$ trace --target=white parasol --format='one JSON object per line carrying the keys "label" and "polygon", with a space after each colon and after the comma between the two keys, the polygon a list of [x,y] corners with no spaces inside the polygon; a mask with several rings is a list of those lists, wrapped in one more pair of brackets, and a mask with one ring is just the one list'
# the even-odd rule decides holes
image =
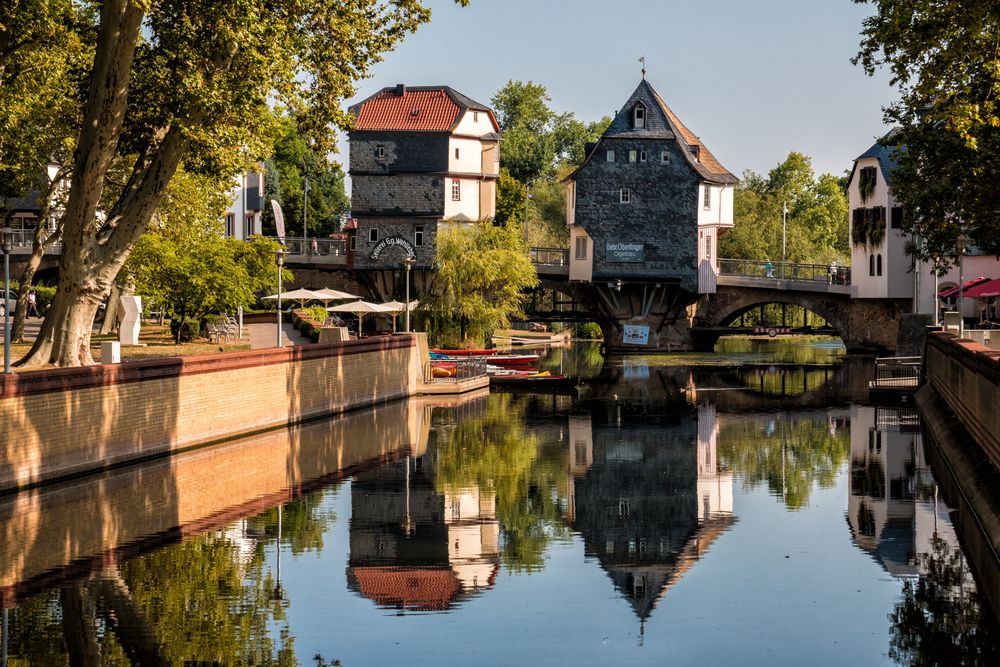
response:
{"label": "white parasol", "polygon": [[327,312],[345,312],[355,314],[358,318],[358,334],[360,337],[362,330],[362,322],[364,314],[385,313],[390,313],[395,311],[381,304],[376,304],[361,300],[343,304],[326,308]]}

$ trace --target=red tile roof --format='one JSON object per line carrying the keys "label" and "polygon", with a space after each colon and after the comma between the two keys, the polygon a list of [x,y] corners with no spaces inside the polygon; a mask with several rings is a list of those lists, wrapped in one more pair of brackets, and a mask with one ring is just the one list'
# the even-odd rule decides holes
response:
{"label": "red tile roof", "polygon": [[386,88],[350,108],[356,117],[355,130],[392,130],[436,132],[453,130],[459,121],[462,113],[468,109],[483,111],[489,114],[495,128],[500,131],[491,109],[445,86],[415,88],[395,87]]}
{"label": "red tile roof", "polygon": [[461,592],[461,585],[450,568],[440,567],[354,567],[351,572],[356,580],[360,594],[382,606],[395,607],[424,611],[441,611],[449,608],[454,600]]}

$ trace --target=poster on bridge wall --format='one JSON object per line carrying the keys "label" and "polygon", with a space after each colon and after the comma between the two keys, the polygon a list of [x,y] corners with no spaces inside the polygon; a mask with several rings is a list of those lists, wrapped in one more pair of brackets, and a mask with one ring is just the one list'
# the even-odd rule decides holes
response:
{"label": "poster on bridge wall", "polygon": [[648,344],[649,332],[649,327],[640,325],[624,325],[622,343],[628,345],[633,345],[644,346]]}

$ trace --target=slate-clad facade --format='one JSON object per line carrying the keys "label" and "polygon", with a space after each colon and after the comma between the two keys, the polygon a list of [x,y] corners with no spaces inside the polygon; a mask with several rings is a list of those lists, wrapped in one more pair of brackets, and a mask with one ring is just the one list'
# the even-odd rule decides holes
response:
{"label": "slate-clad facade", "polygon": [[590,147],[585,162],[568,178],[567,215],[571,238],[571,279],[589,281],[653,281],[674,284],[690,292],[709,291],[700,284],[699,269],[713,270],[717,261],[715,251],[719,230],[732,226],[732,191],[737,179],[722,166],[698,138],[683,125],[644,78],[595,146]]}
{"label": "slate-clad facade", "polygon": [[417,87],[391,86],[351,107],[356,127],[349,133],[352,192],[352,215],[358,224],[352,246],[355,269],[398,269],[406,255],[413,254],[419,267],[430,267],[434,261],[438,225],[490,219],[495,215],[495,183],[499,170],[499,127],[491,109],[445,86]]}

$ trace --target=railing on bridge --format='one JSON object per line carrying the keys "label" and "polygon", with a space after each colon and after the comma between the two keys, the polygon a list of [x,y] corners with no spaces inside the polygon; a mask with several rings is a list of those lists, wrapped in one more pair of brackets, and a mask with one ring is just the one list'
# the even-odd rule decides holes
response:
{"label": "railing on bridge", "polygon": [[456,383],[462,381],[481,377],[487,375],[487,361],[485,357],[471,357],[454,361],[454,374],[446,377],[435,377],[434,372],[434,366],[433,362],[426,362],[423,369],[424,379],[425,383]]}
{"label": "railing on bridge", "polygon": [[[35,231],[34,229],[15,229],[13,232],[13,252],[17,254],[30,253],[33,246]],[[61,248],[61,242],[56,242],[47,249],[48,254],[58,253]],[[45,232],[42,237],[46,239],[51,232]]]}
{"label": "railing on bridge", "polygon": [[773,262],[769,268],[768,263],[755,260],[729,259],[719,258],[719,275],[770,280],[784,280],[813,283],[822,282],[835,285],[851,285],[851,268],[833,265],[811,264],[804,264],[785,262]]}
{"label": "railing on bridge", "polygon": [[[290,260],[296,257],[306,257],[312,261],[338,263],[345,262],[348,254],[347,238],[316,238],[285,237],[284,244]],[[272,237],[275,241],[278,237]]]}
{"label": "railing on bridge", "polygon": [[556,266],[560,267],[569,265],[569,251],[566,249],[552,248],[530,248],[530,256],[532,263],[538,266]]}
{"label": "railing on bridge", "polygon": [[890,357],[888,358],[876,358],[876,378],[870,382],[870,387],[877,388],[915,388],[919,386],[921,370],[921,357]]}

